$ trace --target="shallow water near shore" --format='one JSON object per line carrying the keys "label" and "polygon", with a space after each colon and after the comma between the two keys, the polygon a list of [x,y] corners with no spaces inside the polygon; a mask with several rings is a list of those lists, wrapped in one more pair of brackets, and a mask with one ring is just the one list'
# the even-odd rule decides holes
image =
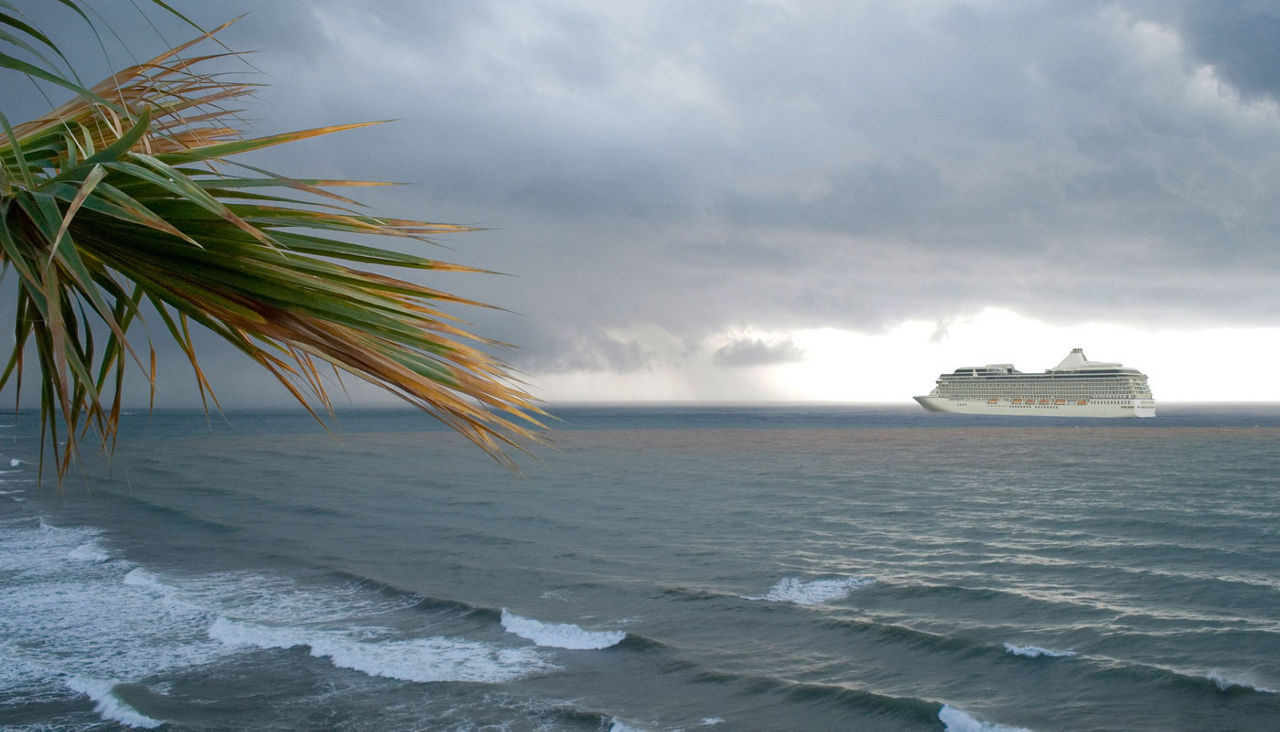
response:
{"label": "shallow water near shore", "polygon": [[26,413],[0,422],[0,724],[13,729],[574,729],[1275,729],[1280,720],[1280,408],[1273,405],[1162,405],[1155,420],[1064,420],[927,414],[913,406],[558,408],[554,445],[510,475],[460,438],[409,412],[352,412],[330,436],[303,415],[231,413],[225,422],[182,411],[128,415],[115,459],[88,458],[60,492],[36,484],[38,417]]}

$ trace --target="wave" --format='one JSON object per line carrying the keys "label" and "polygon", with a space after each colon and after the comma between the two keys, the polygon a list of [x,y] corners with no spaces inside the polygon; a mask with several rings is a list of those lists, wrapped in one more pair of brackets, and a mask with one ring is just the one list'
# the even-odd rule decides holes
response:
{"label": "wave", "polygon": [[[729,685],[737,688],[738,693],[760,699],[772,695],[780,697],[780,704],[806,704],[837,712],[848,728],[858,729],[859,725],[850,721],[850,713],[874,723],[874,728],[885,728],[890,724],[895,728],[910,728],[924,726],[936,726],[939,704],[921,698],[897,696],[843,685],[796,681],[769,676],[756,676],[716,670],[701,670],[692,677],[695,683]],[[761,702],[763,708],[774,702]]]}
{"label": "wave", "polygon": [[164,722],[142,714],[125,702],[114,695],[114,689],[118,682],[113,680],[105,681],[79,676],[71,676],[64,681],[68,687],[77,692],[88,696],[94,703],[95,712],[105,719],[130,727],[150,729],[160,727]]}
{"label": "wave", "polygon": [[503,683],[555,668],[530,648],[506,648],[484,642],[442,637],[371,641],[353,638],[340,631],[308,629],[294,626],[270,626],[218,617],[208,630],[210,637],[229,646],[274,649],[306,647],[313,657],[329,659],[335,666],[351,669],[369,675],[423,683],[452,681],[483,683]]}
{"label": "wave", "polygon": [[84,527],[56,527],[41,519],[36,526],[7,528],[0,536],[0,569],[15,570],[0,588],[0,636],[25,639],[23,644],[10,650],[25,667],[43,669],[42,673],[68,674],[93,679],[136,679],[173,669],[204,663],[220,654],[218,647],[200,637],[209,616],[199,609],[158,601],[155,590],[138,586],[127,579],[136,568],[127,561],[113,561],[100,544],[101,530]]}
{"label": "wave", "polygon": [[799,577],[786,577],[779,581],[762,597],[747,596],[743,598],[750,600],[763,600],[777,602],[788,602],[801,605],[818,605],[845,599],[855,590],[874,583],[876,579],[869,577],[842,577],[811,579],[807,580]]}
{"label": "wave", "polygon": [[1210,697],[1224,694],[1234,696],[1261,694],[1271,695],[1280,693],[1271,683],[1259,679],[1254,673],[1247,671],[1215,669],[1189,669],[1125,660],[1103,656],[1092,656],[1087,660],[1097,668],[1090,674],[1101,684],[1135,684],[1161,686],[1172,692],[1184,695],[1191,691]]}
{"label": "wave", "polygon": [[5,523],[0,534],[0,567],[12,581],[0,585],[0,638],[25,638],[28,642],[4,651],[3,689],[23,689],[23,698],[65,687],[64,678],[80,677],[78,692],[91,695],[103,717],[131,726],[155,726],[160,723],[131,709],[111,692],[120,679],[130,681],[198,669],[234,657],[246,647],[273,648],[307,647],[313,656],[367,675],[421,682],[444,681],[498,683],[557,668],[542,657],[540,649],[452,637],[472,632],[499,633],[500,613],[443,601],[439,602],[372,583],[338,578],[305,584],[281,574],[240,571],[172,575],[110,556],[99,541],[103,531],[89,527],[58,527],[35,517]]}
{"label": "wave", "polygon": [[1236,688],[1269,694],[1276,694],[1280,692],[1275,689],[1264,687],[1249,675],[1217,671],[1211,671],[1203,676],[1213,682],[1220,691],[1226,692]]}
{"label": "wave", "polygon": [[[647,728],[639,726],[633,723],[622,720],[616,717],[610,717],[604,720],[609,724],[608,728],[609,732],[644,732]],[[717,717],[708,717],[701,720],[695,727],[709,727],[718,725],[724,723],[724,719]]]}
{"label": "wave", "polygon": [[1020,646],[1008,643],[1004,643],[1004,647],[1007,653],[1012,655],[1032,658],[1041,657],[1070,657],[1078,655],[1075,651],[1069,650],[1062,651],[1042,648],[1037,646],[1029,645]]}
{"label": "wave", "polygon": [[969,659],[981,656],[991,658],[1004,656],[1004,649],[961,635],[945,635],[900,624],[859,618],[835,617],[826,620],[825,624],[845,632],[870,635],[878,643],[885,643],[895,647],[902,647],[923,650],[931,654],[944,654]]}
{"label": "wave", "polygon": [[72,560],[90,562],[103,562],[110,559],[110,555],[95,541],[91,541],[80,545],[68,552],[67,557]]}
{"label": "wave", "polygon": [[938,714],[938,719],[943,722],[946,732],[1028,732],[1025,728],[1015,727],[991,723],[980,720],[957,708],[944,704]]}
{"label": "wave", "polygon": [[138,588],[160,602],[167,607],[173,607],[178,606],[197,611],[201,609],[197,603],[183,602],[180,598],[180,589],[161,580],[159,576],[152,572],[141,567],[132,567],[121,579],[121,585]]}
{"label": "wave", "polygon": [[589,631],[569,623],[546,623],[512,613],[504,607],[501,612],[501,625],[509,632],[533,642],[538,646],[577,650],[599,650],[617,645],[628,635],[622,631]]}
{"label": "wave", "polygon": [[[215,572],[175,579],[167,578],[143,567],[134,567],[123,578],[124,584],[143,588],[165,604],[198,609],[210,617],[224,615],[247,621],[271,624],[351,623],[419,607],[424,603],[422,596],[393,590],[371,583],[350,580],[317,586],[303,585],[284,575],[243,571]],[[452,604],[444,604],[445,608],[455,609]]]}

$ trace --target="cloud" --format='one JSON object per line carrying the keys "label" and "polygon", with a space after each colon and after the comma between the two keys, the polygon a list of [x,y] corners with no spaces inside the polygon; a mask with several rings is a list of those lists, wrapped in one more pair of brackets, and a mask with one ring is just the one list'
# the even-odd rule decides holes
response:
{"label": "cloud", "polygon": [[[501,306],[505,311],[460,313],[485,333],[522,347],[510,357],[530,374],[715,367],[696,346],[727,332],[783,332],[824,327],[876,334],[913,319],[939,323],[997,306],[1061,326],[1090,321],[1152,326],[1275,325],[1280,312],[1274,281],[1280,269],[1280,129],[1272,9],[1261,3],[1046,2],[794,4],[562,3],[388,1],[357,9],[336,0],[265,4],[230,0],[182,7],[209,26],[245,9],[254,11],[226,33],[232,47],[262,50],[253,59],[270,84],[249,114],[263,132],[372,118],[397,118],[397,123],[263,153],[262,165],[300,175],[389,179],[411,184],[362,194],[375,211],[479,225],[490,230],[448,238],[441,257],[518,277],[425,277],[431,284]],[[149,30],[135,28],[138,56],[152,50]]]}
{"label": "cloud", "polygon": [[1178,26],[1185,34],[1195,52],[1233,86],[1248,97],[1261,96],[1280,100],[1280,46],[1275,42],[1280,35],[1280,9],[1271,3],[1242,0],[1224,0],[1210,4],[1191,2],[1182,3]]}
{"label": "cloud", "polygon": [[781,364],[800,361],[804,358],[805,352],[789,340],[774,343],[758,338],[739,338],[717,349],[713,354],[712,361],[717,365],[731,368]]}

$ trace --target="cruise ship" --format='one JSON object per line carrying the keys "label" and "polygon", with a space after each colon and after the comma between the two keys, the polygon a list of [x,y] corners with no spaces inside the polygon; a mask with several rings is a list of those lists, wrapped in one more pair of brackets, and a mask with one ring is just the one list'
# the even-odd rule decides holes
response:
{"label": "cruise ship", "polygon": [[1055,367],[1040,373],[1021,373],[1010,364],[992,364],[984,366],[959,368],[952,373],[940,375],[930,395],[913,397],[928,411],[973,414],[1085,417],[1156,417],[1155,404],[1145,374],[1117,363],[1088,361],[1081,348],[1075,348]]}

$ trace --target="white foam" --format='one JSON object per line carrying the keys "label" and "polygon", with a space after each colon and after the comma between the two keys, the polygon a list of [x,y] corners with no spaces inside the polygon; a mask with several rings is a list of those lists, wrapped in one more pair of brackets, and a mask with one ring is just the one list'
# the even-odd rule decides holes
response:
{"label": "white foam", "polygon": [[91,562],[101,562],[110,559],[109,554],[95,541],[91,541],[80,545],[68,552],[67,557],[73,560]]}
{"label": "white foam", "polygon": [[117,722],[129,727],[150,729],[161,726],[165,722],[143,715],[113,694],[113,690],[118,681],[105,681],[79,676],[73,676],[66,679],[66,685],[72,689],[89,697],[95,704],[95,711],[104,719]]}
{"label": "white foam", "polygon": [[57,527],[27,518],[0,521],[0,568],[7,580],[0,584],[0,692],[31,695],[80,693],[67,688],[66,678],[79,677],[79,689],[93,697],[103,715],[121,724],[150,725],[156,721],[132,712],[109,692],[117,680],[131,682],[218,662],[251,647],[278,648],[306,646],[314,656],[365,674],[418,682],[453,681],[500,683],[555,668],[534,646],[515,647],[443,636],[446,632],[398,633],[399,617],[380,624],[375,616],[401,612],[421,601],[415,596],[376,591],[361,583],[302,585],[283,575],[237,572],[171,575],[109,556],[100,539],[102,530],[86,527]]}
{"label": "white foam", "polygon": [[1260,693],[1277,694],[1277,690],[1261,686],[1259,682],[1247,675],[1235,673],[1229,675],[1220,671],[1212,671],[1204,676],[1214,682],[1221,691],[1226,691],[1233,687],[1247,688]]}
{"label": "white foam", "polygon": [[1075,651],[1067,650],[1063,651],[1047,649],[1031,645],[1019,646],[1008,643],[1004,643],[1004,647],[1007,652],[1013,655],[1033,658],[1042,656],[1047,657],[1069,657],[1078,655]]}
{"label": "white foam", "polygon": [[[65,688],[62,683],[63,675],[49,671],[41,666],[25,662],[8,641],[13,639],[0,638],[0,698],[44,701],[52,699],[60,699],[65,697]],[[5,729],[2,721],[0,721],[0,729]]]}
{"label": "white foam", "polygon": [[286,649],[296,647],[307,647],[313,657],[328,658],[335,666],[355,670],[369,675],[423,683],[451,681],[486,683],[503,683],[540,671],[554,668],[530,648],[504,648],[492,644],[455,638],[437,637],[374,641],[358,640],[343,632],[311,629],[294,626],[270,626],[219,617],[207,630],[210,637],[228,645]]}
{"label": "white foam", "polygon": [[16,458],[12,458],[9,462],[10,467],[16,467],[24,463],[22,461]]}
{"label": "white foam", "polygon": [[172,594],[176,589],[162,582],[157,575],[150,571],[140,567],[136,567],[130,570],[122,579],[122,583],[126,585],[145,588],[164,594]]}
{"label": "white foam", "polygon": [[11,573],[0,588],[0,638],[23,638],[24,642],[5,653],[28,669],[19,676],[35,681],[37,676],[75,675],[87,678],[132,680],[198,664],[226,654],[226,648],[203,637],[212,615],[200,609],[164,601],[152,589],[136,584],[139,574],[129,575],[134,567],[126,561],[111,561],[100,542],[100,529],[70,526],[60,529],[42,521],[38,525],[6,526],[0,533],[0,569]]}
{"label": "white foam", "polygon": [[803,605],[815,605],[845,599],[855,590],[874,583],[874,578],[866,577],[842,577],[807,580],[796,577],[787,577],[776,583],[764,597],[749,597],[745,599],[793,603]]}
{"label": "white foam", "polygon": [[943,722],[946,732],[1030,732],[1025,728],[1014,727],[990,723],[975,718],[961,710],[949,705],[943,705],[937,717]]}
{"label": "white foam", "polygon": [[625,637],[625,631],[590,631],[569,623],[546,623],[512,613],[503,607],[501,615],[501,625],[509,632],[531,641],[540,646],[576,650],[595,650],[607,648],[619,644]]}
{"label": "white foam", "polygon": [[[422,598],[416,595],[375,592],[359,582],[313,587],[300,585],[286,576],[246,572],[224,572],[207,574],[180,580],[180,599],[237,619],[275,625],[293,624],[344,623],[359,618],[404,610],[418,604]],[[154,576],[140,575],[135,579],[141,583],[154,580]]]}

